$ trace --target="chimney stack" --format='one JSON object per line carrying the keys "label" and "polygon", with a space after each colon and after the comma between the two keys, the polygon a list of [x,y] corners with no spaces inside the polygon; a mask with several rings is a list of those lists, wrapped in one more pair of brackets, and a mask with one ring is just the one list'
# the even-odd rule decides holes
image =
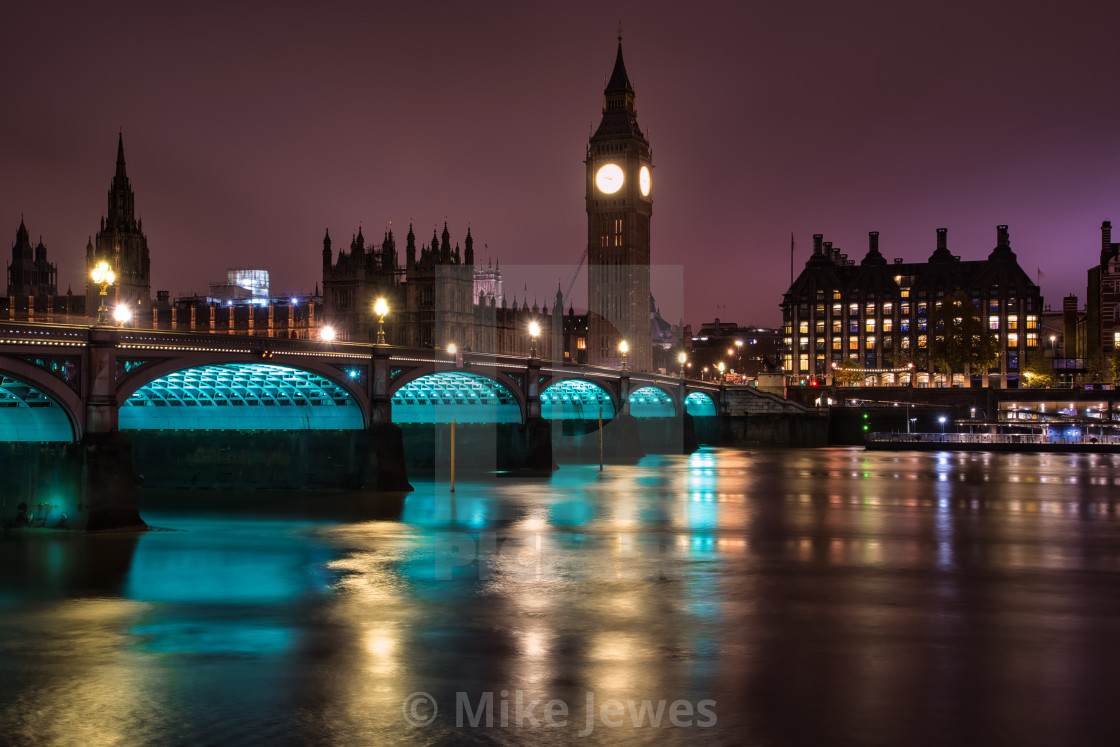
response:
{"label": "chimney stack", "polygon": [[936,228],[937,238],[937,251],[947,251],[947,228]]}
{"label": "chimney stack", "polygon": [[1009,248],[1009,234],[1007,225],[997,225],[997,248]]}
{"label": "chimney stack", "polygon": [[879,253],[878,242],[879,231],[870,231],[869,234],[869,253]]}
{"label": "chimney stack", "polygon": [[1102,239],[1102,254],[1107,253],[1111,251],[1111,221],[1103,221],[1101,225]]}
{"label": "chimney stack", "polygon": [[819,255],[823,253],[822,244],[823,238],[823,234],[813,234],[813,255]]}

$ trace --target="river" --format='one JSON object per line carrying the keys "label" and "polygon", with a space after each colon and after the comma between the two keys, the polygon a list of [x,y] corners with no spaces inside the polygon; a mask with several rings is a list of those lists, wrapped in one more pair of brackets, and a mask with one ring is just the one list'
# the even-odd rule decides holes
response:
{"label": "river", "polygon": [[689,456],[649,456],[634,466],[567,466],[545,479],[474,479],[457,482],[413,480],[416,489],[391,516],[368,495],[305,496],[190,494],[141,504],[142,515],[156,530],[141,534],[3,533],[0,537],[0,742],[18,744],[344,744],[1111,745],[1120,744],[1120,456],[869,452],[854,448],[770,450],[706,449]]}

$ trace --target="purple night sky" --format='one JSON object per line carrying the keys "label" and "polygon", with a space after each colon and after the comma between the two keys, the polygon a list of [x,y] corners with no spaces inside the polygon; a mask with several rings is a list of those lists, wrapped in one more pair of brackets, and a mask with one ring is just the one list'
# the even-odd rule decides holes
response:
{"label": "purple night sky", "polygon": [[[253,10],[228,3],[20,3],[4,8],[0,40],[5,115],[0,123],[0,228],[6,262],[22,213],[35,242],[41,236],[59,270],[59,288],[82,288],[84,247],[104,210],[121,128],[129,171],[152,254],[152,290],[203,291],[231,266],[262,266],[272,273],[274,292],[308,292],[321,277],[321,238],[328,225],[337,247],[346,246],[360,222],[368,239],[379,239],[391,220],[401,249],[410,218],[425,243],[446,217],[455,241],[471,226],[479,257],[497,259],[507,271],[506,294],[551,301],[558,281],[565,284],[586,243],[583,151],[614,60],[617,22],[624,23],[624,51],[642,127],[648,129],[655,163],[652,263],[671,267],[654,289],[666,320],[698,324],[713,318],[776,326],[789,276],[791,231],[800,272],[817,231],[856,259],[863,258],[868,230],[879,230],[883,255],[921,262],[933,252],[936,227],[948,227],[949,249],[965,259],[982,259],[995,246],[995,225],[1009,223],[1012,247],[1053,308],[1070,292],[1084,301],[1086,268],[1098,261],[1100,221],[1120,219],[1120,102],[1116,82],[1120,3],[1098,2],[846,2],[806,0],[794,3],[257,3]],[[548,265],[539,278],[523,279],[517,265]],[[573,302],[584,303],[587,280],[582,272]]]}

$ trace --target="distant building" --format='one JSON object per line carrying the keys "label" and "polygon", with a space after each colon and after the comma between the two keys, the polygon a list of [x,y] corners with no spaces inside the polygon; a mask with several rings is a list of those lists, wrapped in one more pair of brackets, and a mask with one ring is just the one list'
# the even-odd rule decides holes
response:
{"label": "distant building", "polygon": [[699,378],[711,377],[721,361],[725,363],[725,372],[735,372],[734,380],[740,377],[750,379],[765,371],[780,369],[778,350],[781,330],[750,325],[742,326],[733,322],[725,322],[717,317],[711,322],[704,322],[696,332],[690,334],[688,345],[691,351],[688,357],[690,375]]}
{"label": "distant building", "polygon": [[210,283],[209,300],[218,302],[237,301],[245,300],[263,305],[268,303],[270,299],[270,283],[268,270],[247,268],[232,268],[227,271],[227,279],[225,283]]}
{"label": "distant building", "polygon": [[1084,345],[1078,357],[1089,359],[1099,354],[1107,356],[1120,349],[1120,244],[1111,241],[1111,221],[1103,221],[1101,227],[1101,245],[1098,265],[1088,270],[1084,326]]}
{"label": "distant building", "polygon": [[29,238],[29,233],[22,218],[12,248],[12,258],[7,269],[7,297],[20,299],[20,304],[27,304],[29,299],[40,297],[55,296],[57,292],[57,267],[47,261],[47,252],[41,237],[33,250]]}
{"label": "distant building", "polygon": [[140,317],[151,304],[150,269],[149,252],[141,221],[135,218],[134,194],[126,172],[123,145],[123,135],[119,135],[116,169],[108,194],[108,206],[106,215],[102,217],[96,240],[89,240],[86,249],[86,310],[95,317],[100,306],[100,287],[92,281],[91,272],[100,261],[108,263],[116,275],[116,280],[107,290],[108,297],[106,304],[110,309],[119,304],[127,304],[135,317]]}
{"label": "distant building", "polygon": [[797,380],[831,378],[833,366],[862,372],[865,384],[892,384],[912,381],[906,364],[914,363],[913,383],[922,387],[936,383],[959,385],[989,385],[984,372],[954,373],[951,379],[935,375],[929,353],[928,317],[941,298],[962,290],[978,304],[987,328],[998,336],[999,363],[991,372],[1000,374],[1000,387],[1016,387],[1028,354],[1039,350],[1042,300],[1039,288],[1020,267],[1010,246],[1007,225],[997,226],[997,244],[986,260],[963,261],[947,249],[947,229],[937,229],[937,248],[925,263],[889,262],[879,251],[878,232],[869,233],[869,251],[858,265],[819,234],[814,235],[814,252],[783,298],[783,365],[787,375]]}

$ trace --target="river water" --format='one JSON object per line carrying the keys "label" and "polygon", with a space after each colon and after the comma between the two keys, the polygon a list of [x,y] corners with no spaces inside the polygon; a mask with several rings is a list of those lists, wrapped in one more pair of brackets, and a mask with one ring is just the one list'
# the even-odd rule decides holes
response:
{"label": "river water", "polygon": [[829,450],[704,450],[690,456],[650,456],[635,466],[565,466],[550,478],[459,481],[453,497],[446,482],[420,481],[392,519],[367,496],[181,496],[177,508],[141,507],[154,532],[104,535],[0,534],[0,742],[16,744],[347,744],[1120,745],[1120,457],[1103,455],[924,454]]}

